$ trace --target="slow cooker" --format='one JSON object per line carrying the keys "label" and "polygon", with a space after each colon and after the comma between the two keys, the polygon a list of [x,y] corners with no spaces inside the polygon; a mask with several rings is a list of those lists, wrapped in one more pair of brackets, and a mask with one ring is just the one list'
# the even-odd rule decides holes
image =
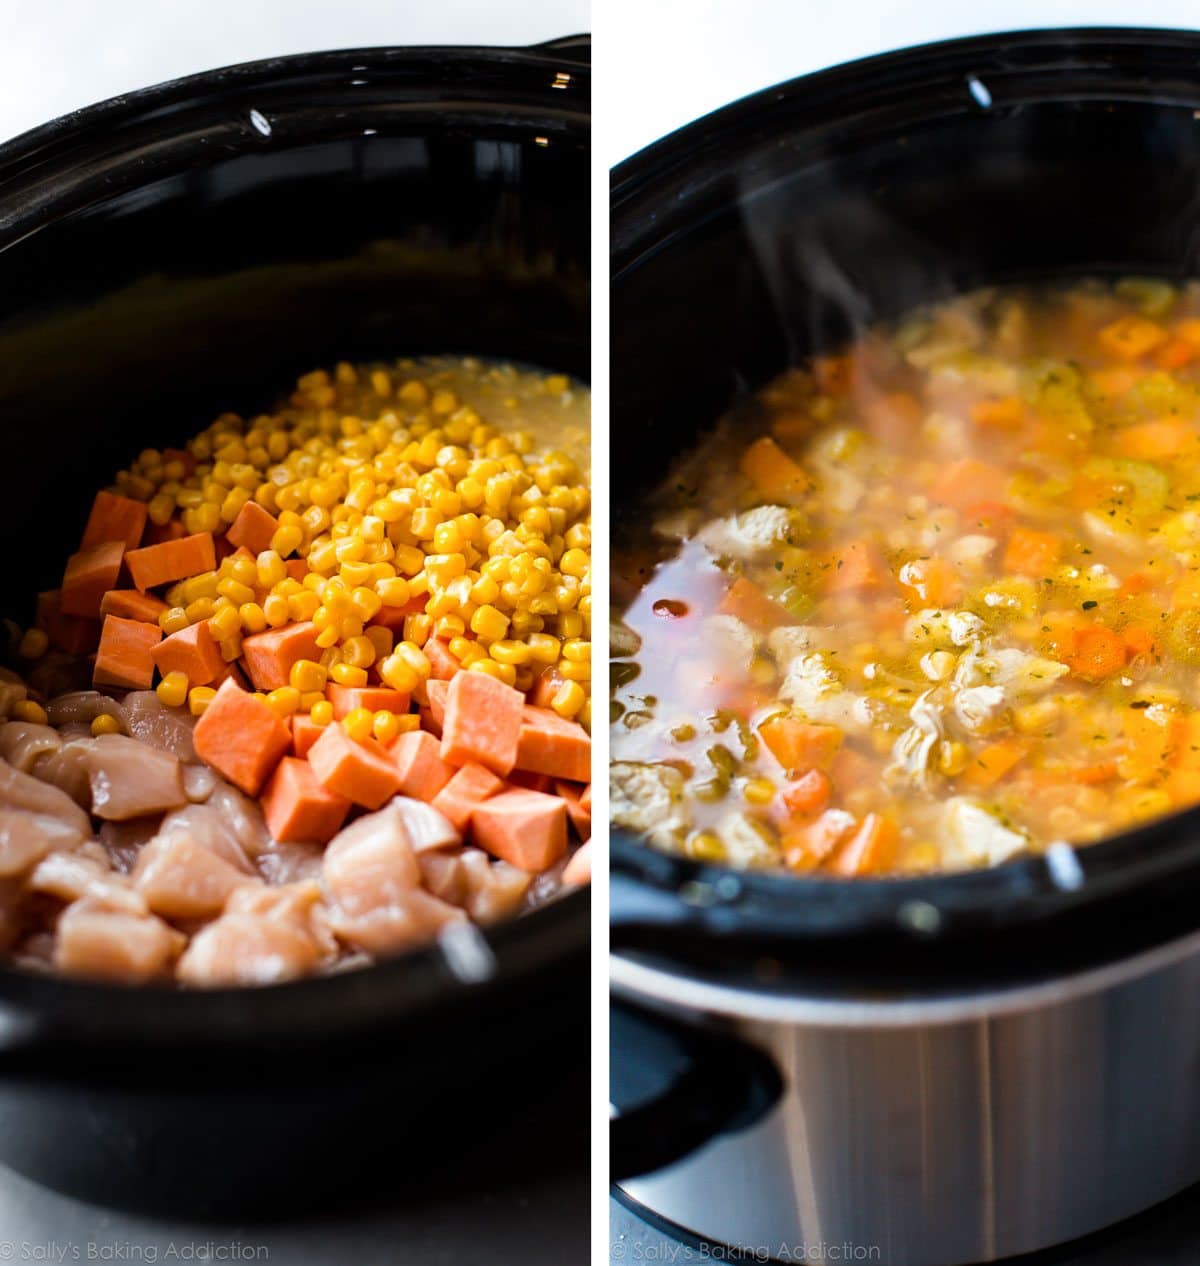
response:
{"label": "slow cooker", "polygon": [[[0,413],[7,493],[3,513],[9,553],[5,614],[24,619],[76,539],[94,488],[147,445],[178,444],[229,408],[249,415],[284,394],[299,372],[336,362],[441,352],[496,357],[589,375],[589,70],[586,38],[531,48],[379,48],[317,53],[219,69],[81,110],[0,146]],[[464,1163],[499,1167],[542,1103],[559,1103],[545,1155],[586,1157],[588,896],[575,892],[531,915],[487,929],[470,965],[430,948],[354,972],[258,990],[124,989],[0,969],[0,1162],[89,1200],[196,1214],[259,1215],[275,1207],[320,1207],[369,1187],[403,1200],[457,1179]]]}
{"label": "slow cooker", "polygon": [[[1200,1179],[1200,812],[1190,811],[1081,850],[1016,860],[991,870],[906,879],[847,881],[742,873],[657,853],[623,830],[612,833],[612,1163],[619,1197],[675,1235],[754,1260],[881,1260],[893,1266],[938,1266],[998,1259],[1065,1241],[1130,1215]],[[1200,266],[1200,35],[1184,32],[1086,29],[1002,34],[925,46],[862,61],[771,88],[685,127],[619,166],[612,182],[612,451],[639,453],[614,482],[614,558],[625,534],[636,536],[645,495],[729,406],[788,366],[873,322],[987,283],[1116,273],[1192,278]]]}

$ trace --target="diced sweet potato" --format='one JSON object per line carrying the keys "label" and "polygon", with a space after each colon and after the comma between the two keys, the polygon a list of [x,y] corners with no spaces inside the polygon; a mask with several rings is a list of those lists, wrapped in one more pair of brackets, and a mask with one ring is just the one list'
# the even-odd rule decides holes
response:
{"label": "diced sweet potato", "polygon": [[163,639],[153,650],[153,659],[162,675],[178,670],[186,676],[190,685],[206,685],[222,676],[225,663],[218,645],[210,630],[206,620],[202,620]]}
{"label": "diced sweet potato", "polygon": [[221,686],[196,725],[194,732],[195,749],[201,758],[247,794],[257,796],[268,778],[290,745],[290,734],[285,724],[274,711],[263,702],[240,688],[233,679],[227,679]]}
{"label": "diced sweet potato", "polygon": [[372,712],[385,711],[401,714],[409,712],[410,696],[405,693],[385,687],[348,687],[333,683],[327,687],[326,694],[333,706],[334,720],[341,720],[353,710],[360,707],[366,708]]}
{"label": "diced sweet potato", "polygon": [[432,679],[424,683],[427,701],[427,705],[421,709],[422,726],[440,738],[442,733],[446,702],[449,688],[449,682]]}
{"label": "diced sweet potato", "polygon": [[522,693],[484,673],[461,671],[449,682],[442,725],[441,757],[455,766],[477,761],[501,776],[511,772],[516,762],[525,702]]}
{"label": "diced sweet potato", "polygon": [[124,557],[134,584],[140,590],[151,589],[215,569],[216,562],[214,542],[211,532],[204,532],[184,536],[130,551]]}
{"label": "diced sweet potato", "polygon": [[284,756],[276,768],[262,796],[262,805],[266,821],[273,837],[280,842],[305,842],[325,844],[339,831],[350,808],[350,801],[325,787],[317,778],[307,760]]}
{"label": "diced sweet potato", "polygon": [[106,685],[135,689],[149,689],[153,681],[155,667],[152,653],[163,635],[157,625],[110,615],[104,620],[93,672],[94,685]]}
{"label": "diced sweet potato", "polygon": [[441,759],[439,739],[426,731],[418,730],[400,735],[387,750],[400,778],[400,790],[403,795],[430,803],[455,775],[455,768]]}
{"label": "diced sweet potato", "polygon": [[591,778],[590,768],[591,754],[590,737],[585,729],[577,723],[563,718],[551,710],[526,705],[523,710],[515,768],[569,781],[586,782]]}
{"label": "diced sweet potato", "polygon": [[102,490],[95,497],[81,542],[81,550],[87,550],[98,545],[120,541],[126,551],[134,549],[140,544],[147,517],[147,507],[145,503]]}
{"label": "diced sweet potato", "polygon": [[399,775],[383,748],[373,739],[358,743],[348,735],[341,724],[328,725],[309,751],[308,758],[315,776],[327,789],[369,809],[377,809],[398,792],[400,783]]}
{"label": "diced sweet potato", "polygon": [[278,527],[278,521],[274,516],[255,501],[251,500],[244,504],[226,533],[226,539],[236,548],[245,547],[253,556],[269,549],[273,537]]}
{"label": "diced sweet potato", "polygon": [[301,659],[318,660],[322,652],[316,641],[318,631],[311,622],[290,624],[246,637],[242,645],[243,662],[252,682],[259,691],[268,692],[288,684],[290,671],[294,663]]}
{"label": "diced sweet potato", "polygon": [[159,617],[167,608],[167,604],[153,595],[142,593],[135,589],[114,589],[104,593],[100,606],[100,613],[102,617],[110,614],[151,623],[157,623]]}
{"label": "diced sweet potato", "polygon": [[292,746],[296,757],[304,758],[319,737],[325,727],[320,726],[313,722],[310,715],[303,713],[296,713],[292,719]]}
{"label": "diced sweet potato", "polygon": [[586,809],[581,802],[584,789],[573,783],[560,780],[555,783],[555,791],[566,803],[569,820],[579,838],[583,841],[588,841],[591,833],[591,823],[590,800]]}
{"label": "diced sweet potato", "polygon": [[461,670],[458,662],[450,652],[445,642],[432,636],[426,642],[423,648],[425,654],[430,663],[432,671],[432,677],[437,680],[449,681]]}
{"label": "diced sweet potato", "polygon": [[567,805],[560,797],[523,789],[514,789],[488,799],[471,812],[470,826],[476,843],[492,854],[524,870],[534,872],[545,870],[565,855],[567,844]]}
{"label": "diced sweet potato", "polygon": [[82,550],[69,558],[63,577],[60,602],[62,612],[67,615],[95,619],[99,617],[101,603],[106,592],[116,586],[125,550],[123,542],[113,541]]}
{"label": "diced sweet potato", "polygon": [[432,801],[433,806],[462,833],[468,825],[473,812],[479,805],[504,789],[504,782],[483,766],[475,763],[468,763],[460,768],[437,794]]}

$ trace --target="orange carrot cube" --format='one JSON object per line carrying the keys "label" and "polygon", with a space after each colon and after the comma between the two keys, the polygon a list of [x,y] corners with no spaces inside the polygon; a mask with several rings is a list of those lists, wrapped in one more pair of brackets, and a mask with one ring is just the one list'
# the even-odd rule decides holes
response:
{"label": "orange carrot cube", "polygon": [[427,731],[419,730],[399,735],[387,750],[400,778],[400,791],[403,795],[431,803],[455,774],[455,768],[441,759],[439,739]]}
{"label": "orange carrot cube", "polygon": [[309,750],[308,760],[316,777],[327,789],[369,809],[378,809],[399,790],[399,775],[382,747],[373,738],[359,743],[348,735],[341,724],[328,725]]}
{"label": "orange carrot cube", "polygon": [[562,798],[530,790],[514,789],[488,799],[472,811],[470,823],[475,842],[490,853],[523,870],[537,872],[545,870],[564,857],[567,846],[567,804]]}
{"label": "orange carrot cube", "polygon": [[284,755],[261,796],[264,816],[273,837],[279,841],[325,844],[339,831],[350,808],[349,800],[331,791],[319,781],[307,761]]}
{"label": "orange carrot cube", "polygon": [[207,685],[222,675],[225,663],[216,640],[210,630],[206,620],[202,620],[164,638],[153,653],[155,663],[163,676],[172,671],[182,672],[188,679],[190,685]]}
{"label": "orange carrot cube", "polygon": [[153,681],[154,669],[153,650],[161,640],[162,634],[158,626],[140,621],[109,615],[104,620],[92,678],[95,685],[106,685],[135,689],[149,689]]}
{"label": "orange carrot cube", "polygon": [[255,501],[251,500],[244,504],[226,533],[226,539],[236,548],[246,548],[254,557],[269,549],[273,537],[278,528],[278,519]]}
{"label": "orange carrot cube", "polygon": [[460,765],[475,761],[503,776],[511,771],[516,762],[525,702],[523,694],[485,673],[461,671],[449,682],[442,725],[441,758],[451,764]]}
{"label": "orange carrot cube", "polygon": [[467,828],[474,810],[486,800],[504,790],[504,782],[483,766],[476,763],[467,763],[460,768],[432,800],[433,807],[440,812],[461,832]]}
{"label": "orange carrot cube", "polygon": [[167,604],[153,595],[145,594],[135,589],[115,589],[105,592],[100,605],[100,616],[111,614],[157,624],[159,617],[167,608]]}
{"label": "orange carrot cube", "polygon": [[562,718],[553,710],[526,705],[523,711],[515,766],[519,770],[544,774],[554,778],[585,783],[590,778],[591,746],[588,732],[578,723]]}
{"label": "orange carrot cube", "polygon": [[86,550],[102,544],[119,541],[126,550],[132,550],[140,544],[147,518],[147,507],[145,503],[102,490],[95,497],[81,542],[81,549]]}
{"label": "orange carrot cube", "polygon": [[341,720],[355,708],[366,708],[372,712],[385,711],[401,714],[408,713],[411,698],[408,694],[385,687],[348,687],[333,683],[327,687],[326,694],[333,706],[334,720]]}
{"label": "orange carrot cube", "polygon": [[242,646],[242,658],[251,680],[258,690],[268,692],[289,684],[289,674],[294,663],[301,659],[320,660],[321,650],[317,643],[318,629],[310,622],[290,624],[246,637]]}
{"label": "orange carrot cube", "polygon": [[249,795],[256,796],[290,745],[290,734],[284,722],[268,705],[240,688],[230,677],[221,686],[196,725],[193,736],[197,753],[207,763]]}
{"label": "orange carrot cube", "polygon": [[116,585],[125,549],[123,542],[112,541],[84,549],[69,557],[65,570],[61,589],[60,608],[64,614],[95,619],[100,615],[100,607],[105,593]]}
{"label": "orange carrot cube", "polygon": [[135,586],[143,591],[213,570],[216,564],[214,541],[211,532],[204,532],[179,537],[130,551],[126,555],[126,561]]}

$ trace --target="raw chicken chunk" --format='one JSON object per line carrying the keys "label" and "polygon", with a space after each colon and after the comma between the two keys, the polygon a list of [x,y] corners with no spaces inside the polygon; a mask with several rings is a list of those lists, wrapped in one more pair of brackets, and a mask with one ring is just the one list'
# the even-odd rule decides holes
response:
{"label": "raw chicken chunk", "polygon": [[101,898],[90,894],[67,907],[58,921],[54,966],[63,973],[125,983],[144,983],[166,975],[171,964],[185,944],[185,937],[154,915],[113,908]]}
{"label": "raw chicken chunk", "polygon": [[186,801],[178,758],[136,739],[116,734],[107,734],[72,744],[80,749],[87,768],[92,796],[92,811],[95,816],[115,820],[138,817],[182,806]]}
{"label": "raw chicken chunk", "polygon": [[440,899],[463,908],[475,922],[487,923],[511,916],[518,910],[532,880],[533,876],[501,860],[494,862],[482,849],[469,848],[450,853],[426,853],[420,857],[420,867],[427,889]]}

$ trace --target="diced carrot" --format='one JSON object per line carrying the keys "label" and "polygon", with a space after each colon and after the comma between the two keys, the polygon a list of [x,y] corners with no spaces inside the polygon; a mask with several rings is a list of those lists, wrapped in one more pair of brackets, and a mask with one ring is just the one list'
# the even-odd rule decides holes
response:
{"label": "diced carrot", "polygon": [[439,740],[425,729],[402,734],[386,750],[400,777],[400,791],[403,795],[431,803],[455,774],[455,768],[441,759]]}
{"label": "diced carrot", "polygon": [[372,810],[380,807],[399,790],[399,775],[384,749],[372,738],[359,742],[350,737],[339,722],[327,726],[308,752],[308,759],[315,775],[325,787],[355,803]]}
{"label": "diced carrot", "polygon": [[325,844],[339,831],[350,808],[349,800],[328,789],[317,779],[308,761],[284,755],[279,762],[262,795],[261,802],[266,823],[273,837],[280,842],[301,842]]}
{"label": "diced carrot", "polygon": [[449,683],[442,723],[441,758],[451,764],[460,765],[474,761],[503,776],[513,769],[517,758],[525,701],[521,693],[485,673],[461,670]]}
{"label": "diced carrot", "polygon": [[523,870],[538,873],[553,865],[565,855],[567,847],[567,805],[560,797],[522,788],[503,792],[477,805],[471,813],[470,824],[475,843],[490,853]]}
{"label": "diced carrot", "polygon": [[122,541],[112,541],[84,549],[70,556],[65,569],[61,590],[60,607],[64,614],[94,619],[99,617],[101,604],[105,593],[114,588],[121,568],[125,547]]}
{"label": "diced carrot", "polygon": [[245,547],[254,557],[269,549],[273,537],[279,526],[277,518],[253,500],[249,500],[241,508],[226,533],[227,541],[237,548]]}
{"label": "diced carrot", "polygon": [[1014,738],[998,739],[982,747],[961,775],[959,781],[963,786],[975,788],[990,787],[1000,780],[1027,755],[1029,747],[1026,742]]}
{"label": "diced carrot", "polygon": [[590,807],[584,808],[581,801],[582,788],[576,783],[558,779],[554,784],[554,791],[566,804],[569,821],[581,841],[587,841],[591,834],[591,816]]}
{"label": "diced carrot", "polygon": [[1084,785],[1099,785],[1114,780],[1118,775],[1118,763],[1114,760],[1106,760],[1083,766],[1075,770],[1073,774],[1074,780]]}
{"label": "diced carrot", "polygon": [[802,817],[813,817],[823,812],[828,806],[833,790],[828,776],[819,769],[813,768],[799,778],[789,783],[783,790],[781,798],[782,803],[790,814]]}
{"label": "diced carrot", "polygon": [[778,714],[767,719],[758,726],[758,734],[781,766],[787,771],[801,774],[813,769],[827,770],[842,744],[844,735],[837,727],[805,722],[786,714]]}
{"label": "diced carrot", "polygon": [[1010,535],[1003,558],[1003,566],[1006,571],[1038,579],[1046,577],[1057,562],[1064,548],[1064,542],[1058,537],[1050,533],[1023,527],[1015,527]]}
{"label": "diced carrot", "polygon": [[183,672],[190,685],[207,685],[221,675],[225,661],[206,620],[202,620],[163,639],[153,652],[154,661],[162,675],[175,671]]}
{"label": "diced carrot", "polygon": [[1150,659],[1157,659],[1158,651],[1157,642],[1151,629],[1143,625],[1132,624],[1125,627],[1122,631],[1122,636],[1129,658],[1143,657]]}
{"label": "diced carrot", "polygon": [[1157,368],[1167,370],[1179,369],[1194,361],[1198,350],[1184,338],[1172,337],[1156,349],[1153,356],[1153,362]]}
{"label": "diced carrot", "polygon": [[865,429],[877,440],[888,446],[896,446],[911,441],[922,421],[924,412],[917,398],[908,391],[897,391],[865,400],[861,406]]}
{"label": "diced carrot", "polygon": [[830,864],[831,871],[844,876],[851,876],[875,873],[887,870],[892,864],[899,835],[897,826],[890,820],[872,812],[865,818],[851,837],[840,845]]}
{"label": "diced carrot", "polygon": [[216,562],[214,543],[211,532],[201,532],[130,551],[125,556],[134,585],[140,590],[151,589],[215,569]]}
{"label": "diced carrot", "polygon": [[1091,681],[1100,681],[1123,668],[1126,662],[1126,648],[1121,638],[1105,626],[1093,625],[1076,634],[1073,647],[1067,661],[1072,671],[1078,676]]}
{"label": "diced carrot", "polygon": [[341,720],[353,709],[363,707],[373,712],[382,711],[403,714],[409,712],[410,696],[406,693],[385,687],[347,687],[332,682],[326,689],[326,696],[332,704],[334,720]]}
{"label": "diced carrot", "polygon": [[847,593],[876,588],[882,583],[886,573],[876,550],[870,543],[862,541],[852,541],[838,548],[829,555],[824,578],[825,588],[832,593]]}
{"label": "diced carrot", "polygon": [[1177,457],[1196,445],[1200,435],[1195,425],[1180,418],[1165,418],[1124,427],[1114,434],[1113,447],[1117,455],[1130,459],[1153,462]]}
{"label": "diced carrot", "polygon": [[127,551],[136,548],[140,543],[147,519],[147,507],[145,503],[101,490],[95,497],[81,542],[81,549],[86,550],[98,545],[119,541]]}
{"label": "diced carrot", "polygon": [[461,832],[466,830],[474,810],[484,801],[502,791],[505,785],[503,781],[483,766],[473,762],[469,762],[458,769],[451,778],[433,798],[431,804]]}
{"label": "diced carrot", "polygon": [[790,617],[784,608],[772,599],[757,585],[743,575],[738,575],[717,606],[718,613],[734,616],[758,631],[766,631],[790,622]]}
{"label": "diced carrot", "polygon": [[83,655],[97,649],[102,624],[97,620],[66,615],[61,612],[61,590],[50,590],[37,595],[36,624],[45,631],[51,644],[58,649],[72,655]]}
{"label": "diced carrot", "polygon": [[515,767],[519,770],[545,774],[555,778],[586,783],[590,777],[591,742],[587,731],[576,722],[564,719],[551,710],[527,705],[523,709]]}
{"label": "diced carrot", "polygon": [[310,715],[306,713],[296,713],[291,720],[292,746],[296,758],[305,758],[325,727],[320,726],[312,720]]}
{"label": "diced carrot", "polygon": [[288,578],[302,582],[310,570],[305,559],[289,559],[284,562]]}
{"label": "diced carrot", "polygon": [[317,643],[318,630],[310,621],[285,625],[246,637],[242,645],[242,657],[248,674],[258,690],[266,692],[288,685],[291,667],[299,660],[320,660],[321,650]]}
{"label": "diced carrot", "polygon": [[423,650],[431,666],[433,679],[448,681],[460,671],[460,665],[448,649],[447,644],[439,638],[431,637],[424,644]]}
{"label": "diced carrot", "polygon": [[421,709],[422,726],[440,738],[442,734],[449,682],[431,679],[425,683],[425,691],[427,698],[427,706]]}
{"label": "diced carrot", "polygon": [[1025,421],[1025,406],[1019,396],[1012,395],[1004,397],[984,399],[975,402],[970,408],[970,416],[976,426],[1006,430],[1016,429]]}
{"label": "diced carrot", "polygon": [[961,510],[981,502],[1002,502],[1007,480],[1003,470],[976,459],[966,458],[953,463],[946,467],[935,481],[930,492],[932,500]]}
{"label": "diced carrot", "polygon": [[149,689],[153,681],[154,671],[153,650],[163,635],[157,625],[110,615],[103,622],[93,673],[93,683],[98,686],[105,685],[134,689]]}
{"label": "diced carrot", "polygon": [[1123,711],[1121,719],[1125,750],[1118,759],[1118,771],[1121,777],[1132,781],[1146,783],[1157,781],[1176,757],[1189,751],[1191,743],[1187,741],[1190,728],[1184,718],[1161,709],[1138,709],[1128,708]]}
{"label": "diced carrot", "polygon": [[810,488],[811,483],[802,467],[797,463],[769,436],[762,436],[749,445],[743,453],[740,463],[741,472],[748,477],[763,496],[776,500],[804,494]]}
{"label": "diced carrot", "polygon": [[100,604],[100,616],[111,614],[152,623],[156,622],[163,611],[167,610],[167,604],[152,595],[142,593],[135,589],[113,590],[105,592]]}
{"label": "diced carrot", "polygon": [[1167,332],[1157,323],[1136,315],[1128,315],[1118,319],[1100,330],[1097,337],[1101,350],[1108,355],[1121,360],[1138,360],[1156,348],[1168,338]]}
{"label": "diced carrot", "polygon": [[1136,596],[1146,592],[1153,586],[1150,577],[1143,572],[1134,572],[1129,574],[1121,584],[1117,591],[1118,597]]}
{"label": "diced carrot", "polygon": [[848,823],[844,813],[833,811],[825,811],[814,821],[803,826],[792,828],[785,832],[781,841],[785,863],[791,870],[802,871],[810,870],[822,864],[855,827],[852,821]]}
{"label": "diced carrot", "polygon": [[562,873],[562,881],[564,885],[575,886],[585,885],[591,882],[591,848],[590,843],[584,842],[582,846],[572,855]]}
{"label": "diced carrot", "polygon": [[287,753],[291,740],[289,730],[282,720],[266,703],[240,688],[233,679],[228,679],[222,684],[195,726],[193,739],[197,755],[248,795],[257,796],[280,760]]}
{"label": "diced carrot", "polygon": [[925,607],[944,608],[956,605],[962,597],[963,588],[957,572],[953,565],[945,559],[930,557],[912,560],[902,565],[898,577],[901,588],[912,598]]}

